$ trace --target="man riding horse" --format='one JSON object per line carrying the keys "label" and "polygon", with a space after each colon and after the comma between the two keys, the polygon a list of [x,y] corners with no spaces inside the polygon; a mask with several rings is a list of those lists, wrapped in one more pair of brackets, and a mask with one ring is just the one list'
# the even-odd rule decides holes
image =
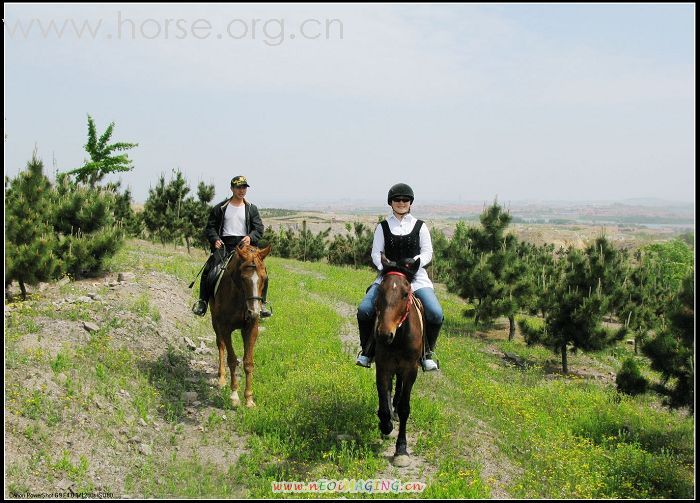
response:
{"label": "man riding horse", "polygon": [[[383,253],[392,262],[403,262],[410,265],[420,258],[420,266],[411,283],[411,289],[423,304],[425,311],[425,331],[427,347],[425,357],[420,361],[424,371],[433,371],[438,369],[438,365],[433,358],[437,338],[444,319],[441,306],[434,292],[433,286],[424,267],[431,261],[433,252],[431,239],[429,230],[423,221],[417,219],[410,214],[411,206],[414,200],[413,190],[406,183],[397,183],[389,189],[387,201],[392,209],[392,214],[378,225],[375,231],[371,255],[373,262],[380,272],[383,268],[381,257]],[[381,281],[381,274],[369,288],[358,309],[357,316],[362,350],[356,361],[357,365],[369,368],[374,358],[375,305]]]}
{"label": "man riding horse", "polygon": [[[194,314],[202,317],[206,313],[209,299],[213,294],[216,280],[220,267],[225,258],[239,245],[257,245],[258,240],[263,236],[264,228],[257,206],[249,203],[245,198],[249,185],[245,176],[236,176],[231,181],[232,197],[217,204],[212,208],[205,230],[206,236],[211,245],[212,254],[205,265],[200,282],[200,297],[193,307]],[[259,317],[264,318],[273,315],[266,307],[268,281],[264,283],[263,298],[263,307]]]}

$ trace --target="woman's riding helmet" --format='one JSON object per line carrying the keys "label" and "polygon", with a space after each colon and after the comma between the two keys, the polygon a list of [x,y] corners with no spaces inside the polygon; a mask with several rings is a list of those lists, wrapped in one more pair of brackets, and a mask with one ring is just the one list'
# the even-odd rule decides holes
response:
{"label": "woman's riding helmet", "polygon": [[410,186],[404,183],[399,183],[394,185],[389,189],[388,196],[388,204],[391,205],[392,198],[404,196],[410,198],[411,205],[414,200],[414,195],[413,191]]}

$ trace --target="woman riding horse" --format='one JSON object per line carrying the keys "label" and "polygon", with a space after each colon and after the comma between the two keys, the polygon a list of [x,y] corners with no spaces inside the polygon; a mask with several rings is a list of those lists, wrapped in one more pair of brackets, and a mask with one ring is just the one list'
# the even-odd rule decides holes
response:
{"label": "woman riding horse", "polygon": [[[376,305],[377,316],[375,340],[376,344],[376,384],[378,396],[378,406],[379,428],[384,435],[388,435],[393,429],[392,419],[399,421],[399,430],[396,443],[396,449],[392,462],[395,466],[404,467],[410,465],[410,458],[407,448],[407,423],[410,413],[411,391],[417,376],[420,358],[424,349],[423,330],[424,326],[422,305],[413,294],[411,288],[411,281],[420,266],[420,259],[408,261],[392,262],[382,255],[383,273],[378,289]],[[392,400],[392,386],[394,393]]]}
{"label": "woman riding horse", "polygon": [[[423,221],[417,219],[410,214],[411,206],[414,200],[413,190],[406,183],[397,183],[389,189],[387,201],[392,209],[392,214],[378,225],[375,231],[371,255],[373,262],[380,272],[384,268],[381,258],[383,253],[390,261],[403,263],[410,265],[419,259],[420,266],[411,283],[411,289],[425,307],[425,332],[427,343],[425,358],[420,361],[424,371],[433,371],[439,368],[433,357],[437,339],[444,318],[441,306],[434,292],[433,286],[424,267],[431,261],[433,249],[429,230]],[[357,365],[369,368],[374,358],[374,333],[376,312],[375,306],[382,278],[381,274],[369,288],[358,309],[357,316],[360,336],[361,352],[356,361]]]}

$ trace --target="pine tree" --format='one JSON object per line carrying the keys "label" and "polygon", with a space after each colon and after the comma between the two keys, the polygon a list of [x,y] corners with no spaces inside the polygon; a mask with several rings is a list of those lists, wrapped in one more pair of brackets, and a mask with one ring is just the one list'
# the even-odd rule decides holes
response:
{"label": "pine tree", "polygon": [[177,243],[184,239],[189,252],[190,237],[196,232],[187,212],[186,196],[191,191],[181,171],[178,169],[173,171],[174,176],[166,187],[166,198],[168,202],[168,207],[166,211],[166,216],[168,219],[173,242]]}
{"label": "pine tree", "polygon": [[320,231],[315,235],[308,229],[304,219],[302,226],[302,230],[295,241],[293,256],[298,260],[305,261],[318,261],[327,255],[327,249],[326,240],[332,229],[329,228],[324,231]]}
{"label": "pine tree", "polygon": [[356,268],[368,266],[372,266],[371,251],[374,234],[372,229],[361,222],[345,223],[347,234],[337,234],[329,244],[327,255],[329,264],[340,265],[351,265]]}
{"label": "pine tree", "polygon": [[509,339],[513,339],[515,332],[515,316],[521,305],[527,304],[531,289],[522,255],[519,251],[517,238],[513,235],[504,233],[513,218],[495,201],[491,206],[485,209],[480,216],[481,228],[468,228],[463,225],[458,227],[446,254],[452,261],[453,279],[448,286],[462,296],[476,302],[474,317],[476,323],[489,323],[501,315],[509,318]]}
{"label": "pine tree", "polygon": [[635,260],[624,280],[621,289],[621,297],[616,310],[618,318],[634,336],[634,352],[638,354],[638,347],[646,342],[649,332],[657,327],[661,329],[663,312],[659,306],[666,306],[671,301],[671,297],[668,293],[668,287],[659,276],[659,265],[655,255],[646,253],[642,250],[638,250],[635,255]]}
{"label": "pine tree", "polygon": [[164,175],[162,173],[155,188],[149,189],[149,196],[144,204],[143,221],[149,233],[160,240],[162,244],[169,242],[179,243],[184,241],[189,252],[193,242],[207,250],[209,245],[204,233],[210,210],[209,204],[214,196],[214,185],[207,185],[202,182],[198,185],[197,198],[187,197],[190,188],[180,169],[173,171],[170,181],[166,184]]}
{"label": "pine tree", "polygon": [[433,258],[427,270],[431,281],[445,283],[449,281],[450,270],[447,253],[449,242],[443,231],[435,227],[431,227],[430,231],[433,250]]}
{"label": "pine tree", "polygon": [[664,387],[670,398],[669,405],[672,407],[689,406],[691,411],[694,411],[694,367],[695,363],[694,348],[695,335],[694,306],[694,274],[691,270],[684,280],[681,288],[669,310],[670,325],[642,346],[643,353],[650,358],[652,369],[661,372],[664,379]]}
{"label": "pine tree", "polygon": [[191,242],[207,251],[210,246],[205,234],[205,229],[211,208],[210,204],[213,199],[215,192],[214,185],[207,185],[203,182],[199,182],[197,192],[197,199],[191,198],[187,198],[184,202],[184,216],[186,223],[184,227],[186,241],[189,253]]}
{"label": "pine tree", "polygon": [[611,306],[618,280],[623,275],[621,254],[612,247],[605,237],[601,237],[583,251],[570,247],[558,263],[557,272],[545,322],[545,330],[539,342],[562,354],[562,371],[568,374],[567,346],[572,345],[574,350],[597,351],[615,343],[625,335],[626,329],[611,333],[602,325],[603,317],[611,311]]}
{"label": "pine tree", "polygon": [[159,239],[163,245],[172,239],[173,235],[172,229],[168,217],[171,212],[166,189],[165,177],[162,173],[157,184],[154,188],[149,189],[149,195],[144,205],[143,220],[147,230],[151,237]]}
{"label": "pine tree", "polygon": [[57,176],[56,189],[52,194],[53,216],[53,227],[58,239],[55,252],[61,257],[66,271],[75,278],[95,276],[101,273],[104,269],[106,259],[114,255],[123,244],[125,231],[115,219],[114,212],[116,197],[114,192],[110,187],[92,186],[73,180],[67,173],[62,173]]}
{"label": "pine tree", "polygon": [[132,200],[131,191],[128,187],[124,192],[119,192],[121,182],[107,184],[107,187],[114,192],[114,206],[113,211],[115,220],[118,225],[125,230],[126,234],[132,236],[139,236],[141,232],[141,223],[132,206]]}
{"label": "pine tree", "polygon": [[23,298],[26,299],[26,284],[35,285],[39,282],[58,278],[62,273],[62,264],[55,252],[56,241],[51,223],[50,182],[43,172],[43,163],[34,151],[25,171],[21,172],[12,181],[5,177],[5,283],[6,289],[13,280],[18,280]]}

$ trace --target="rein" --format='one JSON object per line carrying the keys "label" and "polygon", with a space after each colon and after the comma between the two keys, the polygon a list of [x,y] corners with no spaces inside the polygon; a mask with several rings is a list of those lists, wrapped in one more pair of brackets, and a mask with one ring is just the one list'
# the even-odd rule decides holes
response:
{"label": "rein", "polygon": [[[405,312],[398,324],[399,329],[407,318],[410,312],[411,305],[413,302],[413,292],[411,289],[409,292],[409,296]],[[400,276],[408,280],[407,276],[403,273],[396,271],[390,271],[384,275],[395,275]]]}

